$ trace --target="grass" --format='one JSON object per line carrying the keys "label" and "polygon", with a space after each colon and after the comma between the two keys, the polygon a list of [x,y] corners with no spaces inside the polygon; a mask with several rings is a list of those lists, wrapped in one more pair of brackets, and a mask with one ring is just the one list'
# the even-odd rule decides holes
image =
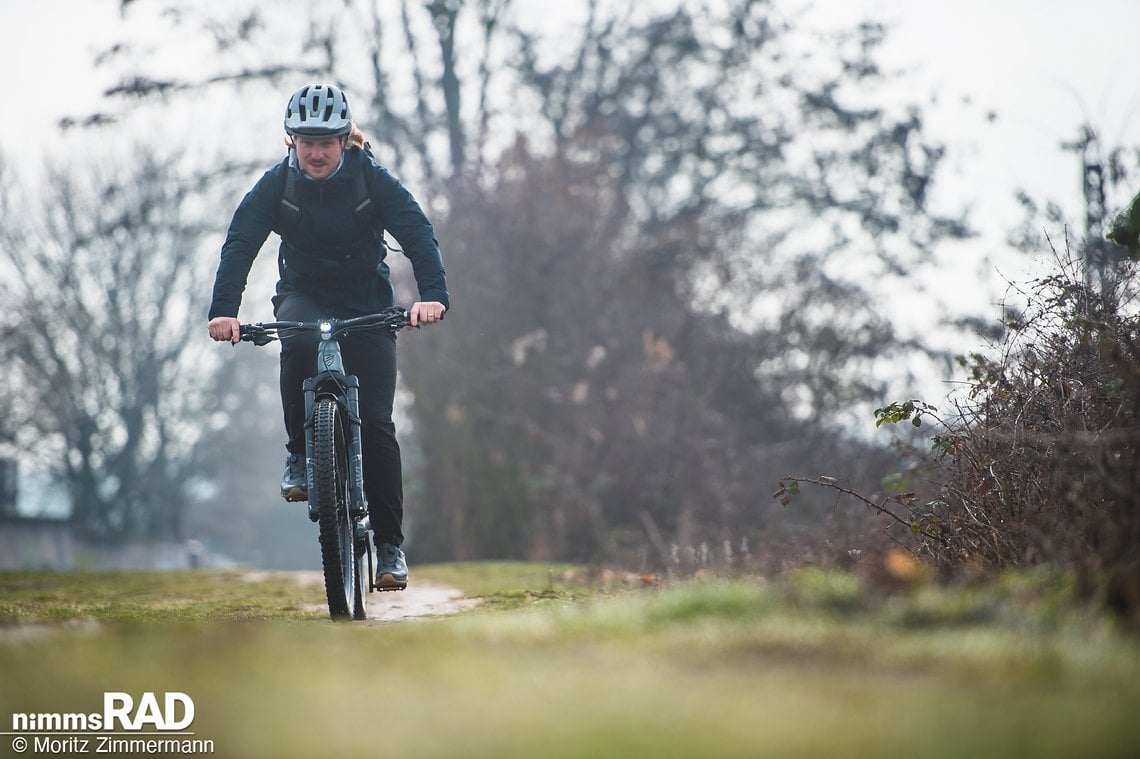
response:
{"label": "grass", "polygon": [[92,574],[0,573],[0,725],[14,712],[98,712],[104,691],[183,691],[195,700],[197,737],[212,739],[220,756],[589,756],[1132,756],[1140,750],[1140,643],[1076,600],[1065,578],[1049,573],[1011,575],[986,584],[956,588],[925,585],[894,593],[878,593],[850,574],[805,569],[770,581],[752,578],[694,581],[656,588],[591,593],[563,567],[493,563],[424,567],[416,576],[455,583],[492,601],[473,613],[404,623],[335,625],[307,607],[321,602],[320,588],[301,588],[275,574],[256,580],[228,573],[156,573]]}
{"label": "grass", "polygon": [[[273,620],[290,621],[325,620],[323,588],[318,584],[297,582],[291,573],[198,571],[192,572],[104,572],[0,571],[0,627],[81,620],[103,622],[155,621],[189,622]],[[414,579],[427,580],[460,588],[469,597],[482,597],[484,610],[510,609],[528,605],[539,598],[567,598],[592,591],[585,581],[565,581],[572,565],[517,562],[485,562],[414,566]]]}
{"label": "grass", "polygon": [[156,621],[189,622],[320,619],[324,616],[318,611],[303,611],[307,607],[322,604],[323,588],[299,584],[287,575],[279,574],[204,571],[200,572],[36,572],[0,572],[0,625],[47,624],[70,620],[91,620],[102,622]]}

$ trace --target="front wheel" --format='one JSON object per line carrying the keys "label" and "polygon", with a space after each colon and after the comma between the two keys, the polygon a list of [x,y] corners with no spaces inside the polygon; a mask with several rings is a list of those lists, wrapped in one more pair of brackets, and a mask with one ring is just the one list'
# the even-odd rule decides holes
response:
{"label": "front wheel", "polygon": [[350,618],[357,602],[356,579],[355,521],[349,512],[347,439],[343,416],[335,400],[330,398],[321,398],[316,403],[313,422],[314,490],[315,505],[318,516],[319,535],[326,592],[330,614],[334,622]]}

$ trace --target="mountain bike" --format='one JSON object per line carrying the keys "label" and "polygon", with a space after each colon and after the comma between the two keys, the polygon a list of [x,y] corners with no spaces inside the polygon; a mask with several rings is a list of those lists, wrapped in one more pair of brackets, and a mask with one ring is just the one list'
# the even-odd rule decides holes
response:
{"label": "mountain bike", "polygon": [[394,333],[409,325],[409,312],[403,308],[393,307],[377,313],[348,319],[328,319],[312,322],[269,322],[240,325],[240,339],[261,347],[275,340],[303,332],[319,332],[321,340],[318,346],[315,375],[304,381],[306,470],[309,519],[318,524],[324,580],[330,615],[334,621],[366,618],[366,594],[380,589],[374,583],[374,556],[363,479],[358,377],[345,373],[338,337],[352,330],[383,329]]}

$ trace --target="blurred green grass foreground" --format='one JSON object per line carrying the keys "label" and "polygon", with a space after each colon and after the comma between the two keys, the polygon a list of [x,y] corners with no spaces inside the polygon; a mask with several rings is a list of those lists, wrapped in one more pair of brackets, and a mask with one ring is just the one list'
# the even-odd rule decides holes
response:
{"label": "blurred green grass foreground", "polygon": [[[849,573],[804,568],[777,578],[709,578],[642,586],[567,567],[485,562],[418,568],[415,579],[451,583],[484,603],[460,614],[390,623],[333,624],[323,611],[322,588],[287,575],[230,572],[0,573],[0,732],[10,732],[15,714],[102,712],[104,693],[185,692],[194,702],[193,737],[210,741],[215,756],[613,757],[646,756],[1137,756],[1140,748],[1140,639],[1076,599],[1070,580],[1049,572],[1011,574],[984,583],[947,587],[925,582],[887,591]],[[0,737],[0,756],[13,751],[11,733]]]}

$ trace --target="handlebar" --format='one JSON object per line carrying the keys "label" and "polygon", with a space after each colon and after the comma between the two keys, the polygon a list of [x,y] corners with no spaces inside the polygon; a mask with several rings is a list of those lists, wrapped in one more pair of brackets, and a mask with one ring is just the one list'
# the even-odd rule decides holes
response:
{"label": "handlebar", "polygon": [[386,329],[394,333],[410,325],[410,313],[402,307],[392,307],[376,313],[347,319],[328,319],[306,322],[262,322],[239,325],[240,340],[262,346],[294,332],[311,331],[319,331],[324,339],[331,339],[353,329],[375,328]]}

